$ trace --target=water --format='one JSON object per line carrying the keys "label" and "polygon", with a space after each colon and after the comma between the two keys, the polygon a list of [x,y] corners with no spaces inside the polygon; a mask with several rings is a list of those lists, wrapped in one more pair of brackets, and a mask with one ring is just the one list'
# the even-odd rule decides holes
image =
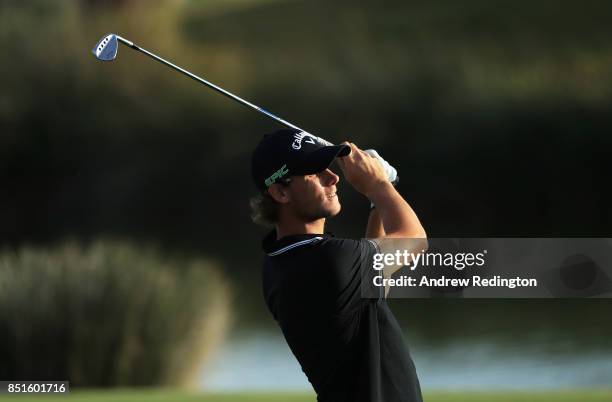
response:
{"label": "water", "polygon": [[[580,352],[580,345],[571,344],[547,345],[530,342],[499,343],[488,340],[468,341],[463,340],[435,346],[417,341],[408,342],[423,389],[441,390],[497,390],[501,389],[516,390],[542,390],[566,388],[585,388],[610,387],[612,383],[612,350]],[[218,354],[212,363],[202,374],[201,387],[211,391],[241,391],[245,390],[278,391],[309,391],[311,387],[280,333],[259,331],[229,341]]]}

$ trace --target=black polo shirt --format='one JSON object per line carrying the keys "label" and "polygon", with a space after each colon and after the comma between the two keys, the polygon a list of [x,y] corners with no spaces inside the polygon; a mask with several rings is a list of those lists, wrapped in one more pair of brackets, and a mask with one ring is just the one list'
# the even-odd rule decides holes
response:
{"label": "black polo shirt", "polygon": [[372,255],[377,252],[376,244],[366,239],[356,240],[335,238],[330,235],[295,235],[276,240],[276,232],[271,232],[262,245],[266,254],[263,270],[263,290],[267,307],[279,324],[287,342],[317,394],[317,401],[325,402],[422,402],[422,397],[415,367],[404,342],[401,330],[383,297],[363,298],[361,288],[363,280],[371,282],[376,273],[372,268]]}

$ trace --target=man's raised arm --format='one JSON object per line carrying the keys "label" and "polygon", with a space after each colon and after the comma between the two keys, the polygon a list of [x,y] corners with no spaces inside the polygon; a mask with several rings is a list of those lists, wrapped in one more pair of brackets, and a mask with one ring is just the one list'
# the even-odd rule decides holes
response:
{"label": "man's raised arm", "polygon": [[[366,237],[374,237],[382,253],[393,253],[400,248],[414,252],[418,252],[427,249],[426,233],[416,214],[410,206],[391,184],[378,159],[358,148],[355,144],[347,143],[351,148],[351,153],[347,156],[339,159],[339,164],[347,181],[359,192],[363,194],[374,203],[376,207],[370,215],[366,232]],[[383,275],[388,278],[402,266],[391,266],[384,269]]]}

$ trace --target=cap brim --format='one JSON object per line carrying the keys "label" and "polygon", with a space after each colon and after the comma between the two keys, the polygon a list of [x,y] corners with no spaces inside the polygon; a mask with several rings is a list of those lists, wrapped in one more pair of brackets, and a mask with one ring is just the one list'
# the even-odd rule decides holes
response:
{"label": "cap brim", "polygon": [[335,145],[322,147],[313,152],[308,155],[300,167],[292,174],[302,175],[313,174],[321,172],[328,168],[336,157],[343,157],[349,155],[352,149],[347,145],[341,144],[343,145]]}

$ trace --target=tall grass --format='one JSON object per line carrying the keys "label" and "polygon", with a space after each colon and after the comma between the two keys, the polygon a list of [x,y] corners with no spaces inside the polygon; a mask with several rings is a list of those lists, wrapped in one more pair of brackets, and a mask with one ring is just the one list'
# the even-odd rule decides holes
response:
{"label": "tall grass", "polygon": [[214,264],[206,261],[163,258],[154,248],[134,245],[118,241],[98,241],[86,246],[71,241],[54,248],[23,247],[17,250],[4,250],[0,255],[0,373],[1,379],[68,380],[75,386],[167,385],[180,386],[193,385],[202,365],[221,342],[230,315],[228,288]]}

